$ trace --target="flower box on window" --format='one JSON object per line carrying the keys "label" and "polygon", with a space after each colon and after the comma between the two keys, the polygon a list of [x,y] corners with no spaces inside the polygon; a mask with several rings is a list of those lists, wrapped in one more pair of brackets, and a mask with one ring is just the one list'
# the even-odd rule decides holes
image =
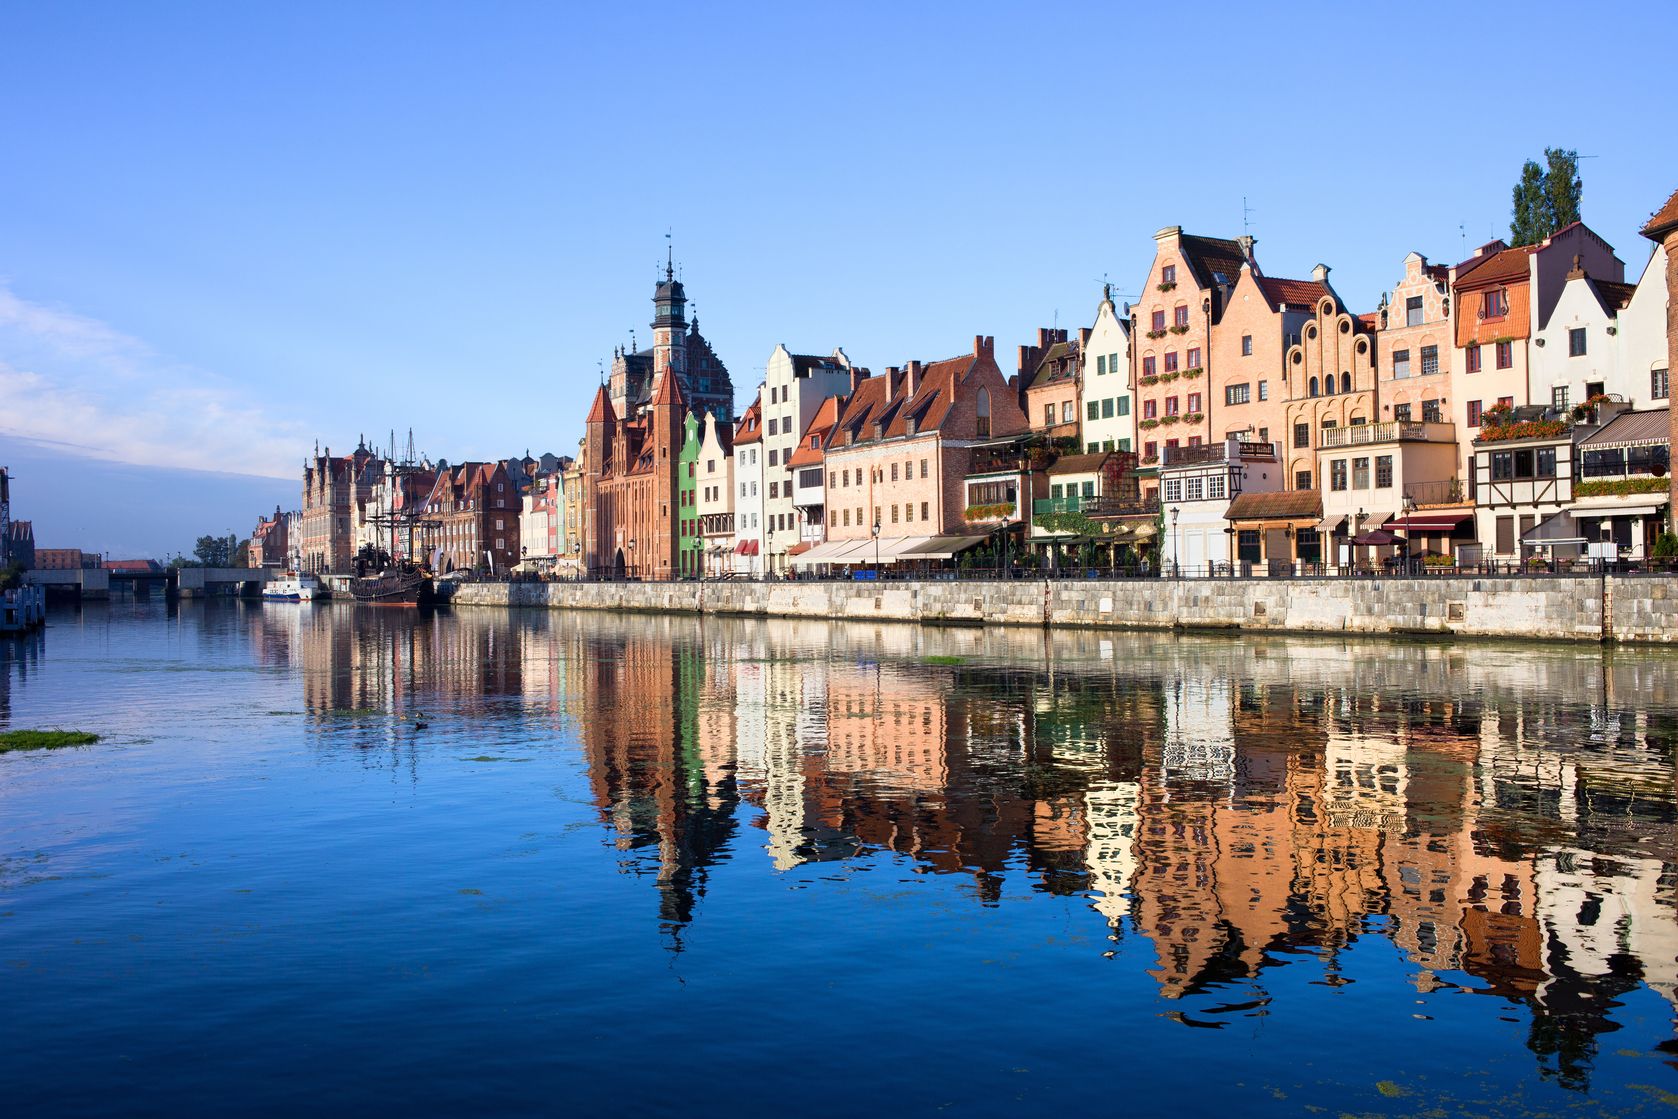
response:
{"label": "flower box on window", "polygon": [[1203,367],[1196,366],[1183,371],[1182,376],[1188,379],[1194,379],[1203,375],[1204,371]]}
{"label": "flower box on window", "polygon": [[1168,415],[1160,418],[1160,422],[1164,424],[1175,424],[1179,422],[1180,417],[1176,415]]}
{"label": "flower box on window", "polygon": [[1168,331],[1162,329],[1160,330],[1150,330],[1146,332],[1146,337],[1150,339],[1156,339],[1163,338]]}
{"label": "flower box on window", "polygon": [[1156,375],[1144,375],[1139,380],[1140,385],[1146,387],[1150,387],[1158,384],[1160,378]]}
{"label": "flower box on window", "polygon": [[1151,418],[1139,421],[1139,427],[1144,430],[1150,430],[1157,427],[1161,421]]}
{"label": "flower box on window", "polygon": [[1188,325],[1184,324],[1185,325],[1175,325],[1169,328],[1169,331],[1174,334],[1184,334],[1190,329]]}
{"label": "flower box on window", "polygon": [[1204,414],[1200,412],[1190,412],[1184,418],[1185,422],[1193,424],[1198,424],[1204,420]]}
{"label": "flower box on window", "polygon": [[1154,464],[1158,462],[1159,458],[1157,453],[1145,454],[1140,461],[1144,464]]}
{"label": "flower box on window", "polygon": [[1177,285],[1174,281],[1161,282],[1157,286],[1157,290],[1161,292],[1168,292],[1176,289]]}
{"label": "flower box on window", "polygon": [[1180,375],[1177,371],[1170,371],[1164,373],[1159,376],[1159,381],[1167,383],[1177,380]]}

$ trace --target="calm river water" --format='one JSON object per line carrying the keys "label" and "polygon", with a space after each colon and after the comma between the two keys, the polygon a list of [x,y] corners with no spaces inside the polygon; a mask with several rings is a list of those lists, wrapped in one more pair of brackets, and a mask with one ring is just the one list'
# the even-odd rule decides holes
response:
{"label": "calm river water", "polygon": [[1671,1114],[1678,1099],[1677,655],[1575,648],[1057,633],[461,610],[432,617],[347,606],[115,603],[56,613],[41,638],[0,648],[0,726],[93,729],[107,740],[86,750],[0,755],[0,1104],[8,1115],[387,1114],[952,1115]]}

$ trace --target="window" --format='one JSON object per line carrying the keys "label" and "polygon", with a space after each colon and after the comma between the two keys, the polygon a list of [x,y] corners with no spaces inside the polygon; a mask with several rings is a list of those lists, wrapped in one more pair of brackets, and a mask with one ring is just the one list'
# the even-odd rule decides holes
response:
{"label": "window", "polygon": [[1241,352],[1242,356],[1251,356],[1253,352],[1253,336],[1249,334],[1242,336],[1241,343]]}
{"label": "window", "polygon": [[1336,391],[1336,377],[1332,374],[1328,374],[1323,380],[1323,390],[1325,395],[1333,396]]}
{"label": "window", "polygon": [[1552,409],[1558,412],[1565,412],[1568,408],[1569,387],[1564,385],[1552,387]]}
{"label": "window", "polygon": [[1180,305],[1175,308],[1175,325],[1179,327],[1187,327],[1189,324],[1189,308],[1185,305]]}
{"label": "window", "polygon": [[1202,367],[1201,356],[1201,351],[1199,347],[1192,347],[1187,352],[1187,368],[1193,369]]}
{"label": "window", "polygon": [[1482,406],[1482,401],[1474,400],[1466,402],[1466,426],[1470,428],[1478,428],[1481,422]]}
{"label": "window", "polygon": [[1100,418],[1100,402],[1092,400],[1087,402],[1086,407],[1086,419],[1090,421],[1096,420]]}
{"label": "window", "polygon": [[778,465],[778,460],[779,452],[775,449],[769,449],[769,455],[768,462],[770,466]]}
{"label": "window", "polygon": [[891,522],[895,524],[899,522],[899,506],[895,504],[890,505],[891,513]]}
{"label": "window", "polygon": [[1045,426],[1051,427],[1055,425],[1056,419],[1055,407],[1052,403],[1044,405],[1044,422]]}
{"label": "window", "polygon": [[1119,355],[1115,353],[1108,354],[1108,372],[1116,374],[1119,370]]}
{"label": "window", "polygon": [[1320,396],[1319,387],[1319,382],[1317,377],[1313,376],[1309,381],[1308,395],[1313,398]]}
{"label": "window", "polygon": [[1165,414],[1168,416],[1180,415],[1180,398],[1173,395],[1165,398]]}
{"label": "window", "polygon": [[1350,372],[1346,371],[1341,374],[1341,393],[1347,393],[1353,392],[1352,379]]}
{"label": "window", "polygon": [[1248,403],[1250,399],[1250,385],[1246,383],[1226,385],[1226,405],[1235,405]]}
{"label": "window", "polygon": [[1156,372],[1155,357],[1152,355],[1148,355],[1143,358],[1143,377],[1150,377],[1155,376]]}
{"label": "window", "polygon": [[1352,460],[1352,484],[1355,489],[1363,490],[1370,488],[1370,461],[1368,457],[1359,457]]}
{"label": "window", "polygon": [[1443,423],[1439,399],[1426,399],[1421,402],[1422,406],[1422,418],[1425,423]]}
{"label": "window", "polygon": [[1398,379],[1404,379],[1410,377],[1410,352],[1407,348],[1393,351],[1393,378]]}
{"label": "window", "polygon": [[772,499],[776,498],[780,495],[778,493],[779,483],[772,480],[769,484],[768,496]]}
{"label": "window", "polygon": [[1178,371],[1179,368],[1177,352],[1172,351],[1165,354],[1164,359],[1164,371],[1168,373]]}
{"label": "window", "polygon": [[1092,441],[1086,444],[1086,453],[1094,454],[1099,452],[1100,448],[1100,443]]}
{"label": "window", "polygon": [[1145,441],[1144,446],[1144,458],[1151,461],[1158,459],[1158,445],[1157,441]]}
{"label": "window", "polygon": [[1162,283],[1176,283],[1176,269],[1174,264],[1167,264],[1162,267]]}
{"label": "window", "polygon": [[1113,418],[1115,414],[1115,406],[1116,402],[1114,398],[1104,398],[1100,403],[1100,418],[1104,419],[1109,418]]}
{"label": "window", "polygon": [[1496,368],[1501,369],[1507,369],[1512,367],[1512,356],[1513,344],[1509,341],[1501,341],[1496,343]]}
{"label": "window", "polygon": [[920,506],[921,521],[925,521],[929,519],[929,504],[930,503],[923,501]]}
{"label": "window", "polygon": [[1408,422],[1411,418],[1411,405],[1407,403],[1394,405],[1393,416],[1395,422]]}
{"label": "window", "polygon": [[1586,330],[1582,328],[1570,328],[1568,333],[1569,337],[1569,357],[1585,356],[1587,350]]}
{"label": "window", "polygon": [[1498,407],[1504,409],[1509,409],[1513,408],[1513,396],[1505,396],[1498,398]]}
{"label": "window", "polygon": [[837,477],[837,472],[833,471],[829,471],[828,482],[830,488],[838,488]]}
{"label": "window", "polygon": [[1508,294],[1506,289],[1496,289],[1485,293],[1483,300],[1482,319],[1500,319],[1506,316],[1508,312]]}
{"label": "window", "polygon": [[1080,496],[1087,498],[1093,498],[1095,495],[1095,482],[1092,480],[1086,480],[1080,484]]}
{"label": "window", "polygon": [[1184,500],[1191,501],[1204,500],[1204,476],[1197,475],[1186,479]]}
{"label": "window", "polygon": [[1260,380],[1258,383],[1258,400],[1263,401],[1268,400],[1268,384],[1267,380]]}
{"label": "window", "polygon": [[1162,309],[1152,311],[1151,322],[1151,329],[1156,332],[1163,332],[1166,328],[1166,312]]}
{"label": "window", "polygon": [[1389,455],[1376,456],[1375,463],[1375,488],[1391,488],[1393,484],[1393,456]]}
{"label": "window", "polygon": [[1201,396],[1200,392],[1192,392],[1187,395],[1187,409],[1190,414],[1198,414],[1202,411]]}
{"label": "window", "polygon": [[1169,502],[1178,502],[1182,500],[1182,483],[1180,479],[1168,479],[1164,484],[1164,501]]}
{"label": "window", "polygon": [[1496,549],[1499,554],[1513,554],[1515,549],[1514,540],[1514,528],[1515,520],[1513,516],[1499,516],[1496,521]]}
{"label": "window", "polygon": [[1658,400],[1669,399],[1669,369],[1662,368],[1651,370],[1651,399]]}
{"label": "window", "polygon": [[1472,345],[1466,348],[1466,372],[1471,374],[1480,372],[1482,368],[1482,362],[1481,347],[1477,345]]}
{"label": "window", "polygon": [[1331,483],[1331,490],[1336,492],[1348,490],[1348,463],[1344,460],[1336,460],[1330,463]]}
{"label": "window", "polygon": [[1069,423],[1075,422],[1076,417],[1075,412],[1075,406],[1074,401],[1064,401],[1062,407],[1062,423]]}
{"label": "window", "polygon": [[1412,326],[1423,325],[1423,298],[1419,296],[1412,296],[1407,298],[1406,305],[1406,326]]}
{"label": "window", "polygon": [[1552,447],[1541,447],[1536,450],[1536,463],[1535,470],[1538,477],[1552,478],[1556,476],[1556,449]]}
{"label": "window", "polygon": [[1193,447],[1197,447],[1203,445],[1203,439],[1200,435],[1189,436],[1188,442],[1188,446]]}
{"label": "window", "polygon": [[894,462],[890,464],[890,480],[894,482],[898,481],[898,465]]}
{"label": "window", "polygon": [[[1130,415],[1131,410],[1130,405],[1131,402],[1129,396],[1123,396],[1116,399],[1116,415],[1122,417]],[[1661,371],[1664,377],[1665,370]]]}
{"label": "window", "polygon": [[1153,419],[1157,418],[1157,401],[1153,399],[1144,400],[1143,411],[1143,419]]}
{"label": "window", "polygon": [[1221,500],[1225,498],[1225,477],[1221,474],[1206,477],[1206,495],[1208,499]]}
{"label": "window", "polygon": [[1106,355],[1097,355],[1097,366],[1096,371],[1097,375],[1105,375],[1107,371],[1106,364]]}
{"label": "window", "polygon": [[924,458],[920,460],[920,477],[925,480],[928,476],[928,459]]}
{"label": "window", "polygon": [[1293,425],[1293,447],[1298,448],[1308,448],[1310,444],[1310,427],[1308,422],[1298,422]]}
{"label": "window", "polygon": [[[1117,450],[1127,452],[1131,450],[1131,438],[1122,438],[1117,441]],[[1104,443],[1104,449],[1108,451],[1115,450],[1114,441],[1109,440]]]}
{"label": "window", "polygon": [[1308,470],[1300,470],[1296,472],[1295,485],[1296,490],[1307,491],[1312,488],[1312,471]]}
{"label": "window", "polygon": [[988,389],[981,387],[977,395],[975,414],[975,430],[978,437],[989,437],[991,433],[991,413]]}
{"label": "window", "polygon": [[778,420],[775,418],[770,418],[767,427],[767,434],[772,436],[778,433]]}
{"label": "window", "polygon": [[1603,382],[1586,382],[1585,387],[1584,394],[1587,399],[1605,394],[1605,386]]}
{"label": "window", "polygon": [[1425,377],[1439,373],[1438,349],[1437,345],[1429,345],[1421,347],[1421,363],[1420,374]]}

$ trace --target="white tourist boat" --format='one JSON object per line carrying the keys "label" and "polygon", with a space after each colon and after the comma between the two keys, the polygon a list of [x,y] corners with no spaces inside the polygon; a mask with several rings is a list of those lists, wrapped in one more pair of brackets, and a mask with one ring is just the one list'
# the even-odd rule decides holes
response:
{"label": "white tourist boat", "polygon": [[264,584],[261,595],[265,600],[297,602],[328,598],[328,592],[318,578],[311,574],[288,571],[282,576]]}

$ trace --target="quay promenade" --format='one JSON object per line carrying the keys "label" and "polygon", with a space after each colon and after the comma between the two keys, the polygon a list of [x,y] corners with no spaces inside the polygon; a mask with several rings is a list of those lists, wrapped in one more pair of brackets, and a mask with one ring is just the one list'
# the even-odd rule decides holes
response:
{"label": "quay promenade", "polygon": [[714,614],[958,625],[1003,625],[1168,630],[1228,630],[1273,633],[1404,634],[1670,645],[1678,635],[1678,578],[1668,575],[1583,575],[1204,579],[979,580],[731,582],[727,581],[467,583],[456,589],[451,602],[460,607],[517,607]]}

